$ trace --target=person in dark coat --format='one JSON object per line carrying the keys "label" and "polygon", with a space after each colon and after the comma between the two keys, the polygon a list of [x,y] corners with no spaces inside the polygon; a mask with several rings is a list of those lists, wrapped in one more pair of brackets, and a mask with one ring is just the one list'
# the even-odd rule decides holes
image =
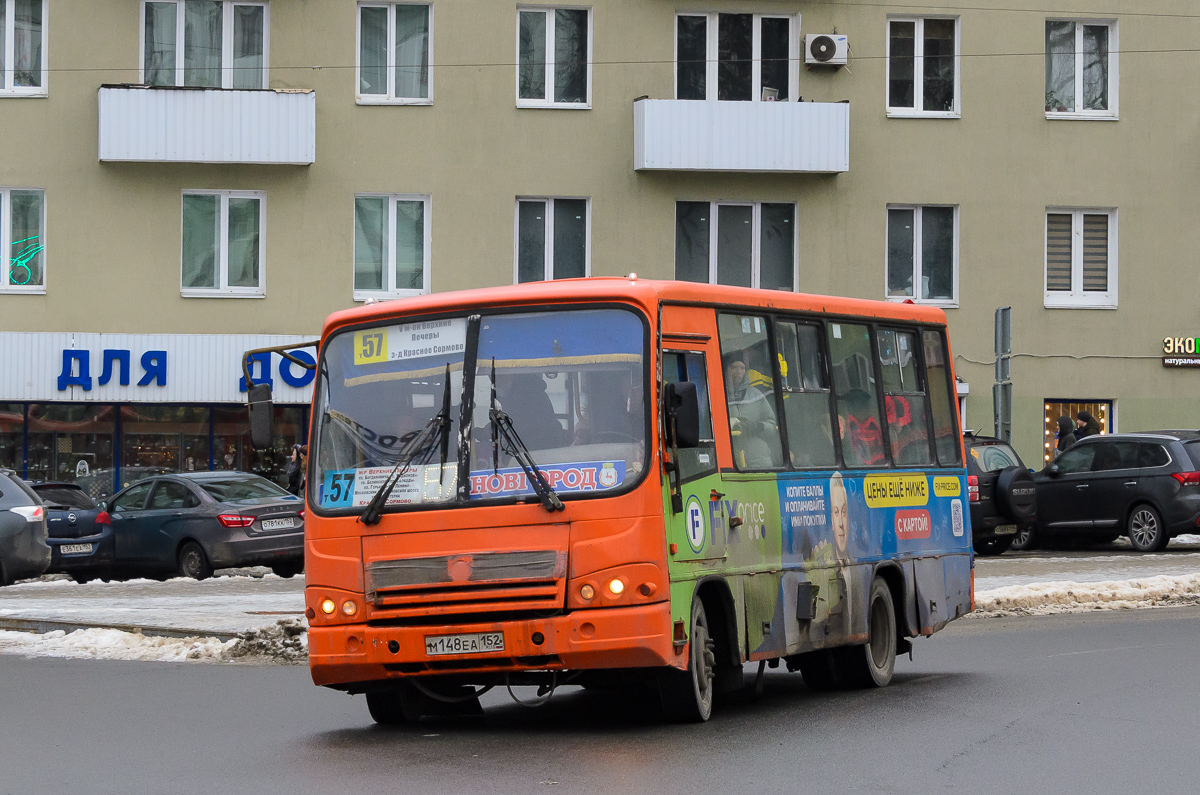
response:
{"label": "person in dark coat", "polygon": [[1077,413],[1076,418],[1074,434],[1077,440],[1090,436],[1100,434],[1100,427],[1098,422],[1087,410],[1082,410]]}
{"label": "person in dark coat", "polygon": [[1058,431],[1058,441],[1056,447],[1058,454],[1060,454],[1075,444],[1076,440],[1071,419],[1066,415],[1062,415],[1057,419]]}
{"label": "person in dark coat", "polygon": [[288,482],[287,490],[291,493],[297,495],[301,494],[304,469],[301,458],[302,445],[298,444],[294,444],[290,453],[286,470],[286,474]]}

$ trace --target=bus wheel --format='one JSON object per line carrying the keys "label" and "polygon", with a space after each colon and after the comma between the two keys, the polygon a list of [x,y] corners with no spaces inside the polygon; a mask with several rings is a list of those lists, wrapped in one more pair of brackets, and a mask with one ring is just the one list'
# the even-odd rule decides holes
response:
{"label": "bus wheel", "polygon": [[684,671],[666,670],[658,683],[664,710],[668,718],[677,722],[704,722],[711,716],[714,690],[714,678],[716,665],[715,642],[709,632],[706,614],[703,604],[698,597],[694,597],[692,605],[688,668]]}
{"label": "bus wheel", "polygon": [[795,655],[795,664],[799,669],[805,684],[813,691],[827,691],[840,689],[844,684],[831,650],[821,650],[803,653]]}
{"label": "bus wheel", "polygon": [[849,682],[856,687],[883,687],[889,684],[893,676],[896,655],[897,635],[895,612],[891,593],[883,578],[877,577],[873,580],[868,606],[868,642],[860,646],[844,647],[837,649],[837,655]]}
{"label": "bus wheel", "polygon": [[400,726],[415,722],[420,716],[414,714],[402,693],[400,687],[390,689],[367,691],[366,696],[368,709],[373,720],[378,724],[386,726]]}

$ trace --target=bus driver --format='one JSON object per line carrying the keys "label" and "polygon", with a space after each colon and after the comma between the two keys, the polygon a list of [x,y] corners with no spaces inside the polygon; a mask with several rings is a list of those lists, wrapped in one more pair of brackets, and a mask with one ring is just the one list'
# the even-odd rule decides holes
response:
{"label": "bus driver", "polygon": [[772,451],[778,449],[778,434],[776,414],[769,399],[749,382],[748,370],[743,351],[727,353],[723,358],[726,395],[731,433],[736,461],[740,468],[749,469],[771,468],[781,466]]}

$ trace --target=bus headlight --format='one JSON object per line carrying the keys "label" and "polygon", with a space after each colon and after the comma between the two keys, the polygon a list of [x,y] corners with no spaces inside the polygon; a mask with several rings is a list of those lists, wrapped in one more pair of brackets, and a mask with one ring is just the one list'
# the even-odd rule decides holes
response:
{"label": "bus headlight", "polygon": [[336,611],[336,604],[332,599],[326,598],[321,602],[320,607],[323,614],[330,615]]}
{"label": "bus headlight", "polygon": [[608,584],[608,590],[615,596],[619,596],[623,593],[625,586],[622,580],[618,578],[613,578]]}
{"label": "bus headlight", "polygon": [[355,615],[357,611],[357,606],[353,600],[348,600],[342,603],[342,613],[347,616],[350,617]]}

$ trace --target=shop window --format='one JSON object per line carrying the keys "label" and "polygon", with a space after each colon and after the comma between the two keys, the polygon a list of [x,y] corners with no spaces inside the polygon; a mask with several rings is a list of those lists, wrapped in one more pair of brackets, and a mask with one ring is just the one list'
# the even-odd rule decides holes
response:
{"label": "shop window", "polygon": [[0,468],[11,469],[21,476],[24,471],[24,405],[19,403],[0,403]]}
{"label": "shop window", "polygon": [[589,200],[582,198],[555,198],[525,199],[517,200],[515,283],[583,277],[588,276],[590,268]]}
{"label": "shop window", "polygon": [[789,203],[729,203],[678,201],[676,207],[675,279],[685,281],[791,291],[795,289],[796,255],[796,207]]}
{"label": "shop window", "polygon": [[47,69],[46,60],[47,28],[45,22],[47,16],[48,0],[0,0],[0,96],[45,96],[47,92]]}
{"label": "shop window", "polygon": [[948,206],[889,206],[887,216],[887,298],[896,300],[913,299],[918,302],[946,306],[957,306],[958,258],[956,208]]}
{"label": "shop window", "polygon": [[879,412],[878,389],[874,374],[869,327],[864,325],[840,323],[829,323],[828,328],[831,379],[836,399],[839,428],[844,461],[847,467],[877,467],[887,465]]}
{"label": "shop window", "polygon": [[894,116],[958,117],[959,113],[959,49],[958,20],[954,18],[897,18],[888,20],[887,91],[887,115]]}
{"label": "shop window", "polygon": [[1047,118],[1102,119],[1115,119],[1117,115],[1118,54],[1116,21],[1093,21],[1047,20],[1045,24],[1046,59],[1045,64],[1045,109]]}
{"label": "shop window", "polygon": [[882,329],[877,331],[877,348],[881,369],[888,434],[893,462],[898,466],[925,466],[934,464],[927,415],[928,400],[921,370],[915,332]]}
{"label": "shop window", "polygon": [[700,445],[695,448],[678,450],[681,481],[689,480],[715,471],[717,467],[705,358],[703,353],[666,351],[663,355],[662,373],[664,383],[690,382],[696,384],[700,413]]}
{"label": "shop window", "polygon": [[836,467],[837,455],[833,440],[831,398],[821,343],[821,328],[815,324],[780,322],[776,324],[776,339],[780,371],[779,375],[789,456],[793,467]]}
{"label": "shop window", "polygon": [[798,18],[783,16],[767,16],[745,13],[724,13],[696,14],[684,13],[676,16],[676,98],[690,100],[755,101],[787,101],[794,95],[791,65],[798,58],[799,46],[793,31],[799,29]]}
{"label": "shop window", "polygon": [[772,360],[765,318],[756,316],[721,315],[719,319],[724,387],[734,464],[738,469],[749,470],[775,469],[783,467],[783,456],[775,402]]}
{"label": "shop window", "polygon": [[45,196],[42,190],[8,189],[0,189],[0,251],[5,252],[0,261],[0,292],[21,293],[45,293]]}
{"label": "shop window", "polygon": [[261,297],[265,294],[263,272],[263,231],[265,223],[265,196],[259,192],[198,191],[183,193],[182,260],[182,283],[181,294],[185,297]]}
{"label": "shop window", "polygon": [[962,466],[962,440],[953,405],[957,395],[957,388],[951,377],[946,346],[942,331],[926,330],[923,335],[925,363],[934,433],[935,448],[939,463],[943,466]]}
{"label": "shop window", "polygon": [[518,11],[517,107],[546,107],[587,108],[590,102],[591,65],[589,60],[590,42],[590,10],[571,8],[523,8]]}
{"label": "shop window", "polygon": [[1045,292],[1044,305],[1049,308],[1104,308],[1117,306],[1117,219],[1115,210],[1050,209],[1046,212],[1045,255]]}
{"label": "shop window", "polygon": [[262,89],[268,86],[267,71],[268,7],[266,3],[232,2],[228,0],[162,0],[144,3],[143,34],[142,83],[154,86],[179,86],[236,89]]}
{"label": "shop window", "polygon": [[209,467],[209,442],[210,432],[209,409],[205,407],[185,406],[135,405],[121,406],[121,480],[123,486],[149,475],[180,471],[207,471]]}
{"label": "shop window", "polygon": [[359,9],[358,101],[364,104],[432,104],[432,75],[431,58],[433,5],[418,3],[362,4]]}
{"label": "shop window", "polygon": [[1057,454],[1058,430],[1058,417],[1066,416],[1070,420],[1078,439],[1080,431],[1076,426],[1076,421],[1080,412],[1086,412],[1095,419],[1102,435],[1116,432],[1114,408],[1115,403],[1111,400],[1083,399],[1049,399],[1044,401],[1044,436],[1043,459],[1047,463],[1054,460]]}
{"label": "shop window", "polygon": [[31,404],[28,408],[28,456],[26,476],[29,480],[75,482],[95,500],[114,494],[114,450],[115,408],[110,405],[62,404]]}
{"label": "shop window", "polygon": [[244,407],[218,407],[213,409],[214,427],[213,469],[251,472],[273,481],[282,487],[287,488],[287,462],[293,444],[307,444],[307,427],[304,422],[305,407],[275,405],[274,410],[274,441],[269,450],[254,450],[250,443],[247,411]]}
{"label": "shop window", "polygon": [[389,196],[355,196],[354,282],[353,296],[356,301],[372,297],[401,297],[429,293],[430,217],[430,196],[393,195]]}

